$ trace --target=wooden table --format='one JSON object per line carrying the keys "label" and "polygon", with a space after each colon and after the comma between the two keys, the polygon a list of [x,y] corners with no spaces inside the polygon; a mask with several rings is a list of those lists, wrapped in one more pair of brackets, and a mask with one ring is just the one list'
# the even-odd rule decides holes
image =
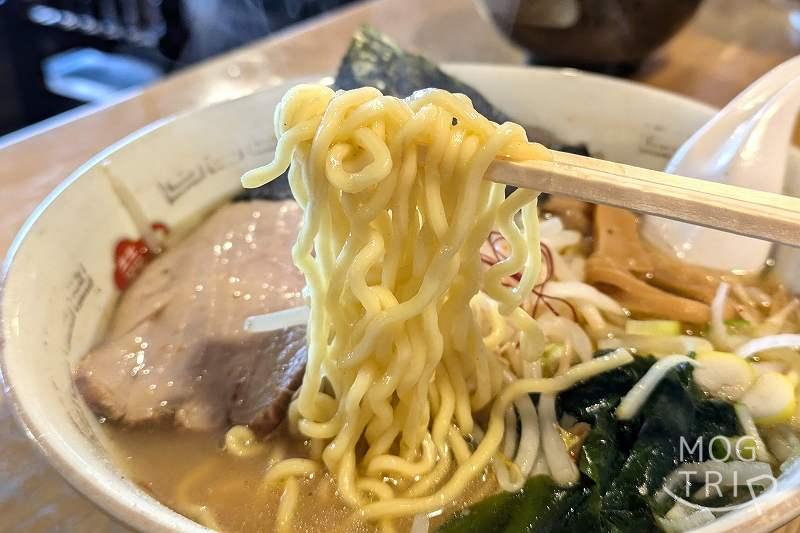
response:
{"label": "wooden table", "polygon": [[[394,37],[401,45],[423,51],[436,61],[519,62],[525,57],[505,42],[478,14],[470,0],[375,0],[320,18],[181,72],[145,90],[125,96],[104,108],[82,109],[0,141],[0,254],[4,254],[20,225],[47,192],[93,154],[127,134],[159,118],[213,102],[237,97],[297,76],[334,71],[356,26],[369,22]],[[764,0],[707,0],[691,24],[645,64],[634,79],[721,106],[756,78],[797,51],[797,41],[788,24],[785,11]],[[63,482],[15,426],[8,408],[0,397],[0,531],[106,531],[125,530]]]}

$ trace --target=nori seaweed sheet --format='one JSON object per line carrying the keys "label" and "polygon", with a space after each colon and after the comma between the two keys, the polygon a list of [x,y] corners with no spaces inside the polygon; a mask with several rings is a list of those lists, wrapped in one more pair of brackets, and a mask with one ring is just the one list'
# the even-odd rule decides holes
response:
{"label": "nori seaweed sheet", "polygon": [[494,122],[501,123],[511,120],[508,116],[496,108],[472,87],[446,74],[434,63],[422,56],[406,52],[372,27],[363,26],[355,35],[337,73],[335,84],[337,89],[349,90],[365,86],[375,87],[385,94],[401,98],[407,97],[415,91],[433,87],[467,95],[471,100],[476,110]]}
{"label": "nori seaweed sheet", "polygon": [[[364,25],[356,33],[340,65],[334,84],[335,89],[347,90],[365,86],[377,87],[383,94],[403,98],[418,90],[432,87],[465,94],[471,99],[476,110],[494,122],[502,123],[512,119],[495,107],[472,87],[448,75],[432,62],[424,57],[403,50],[374,28]],[[235,200],[267,199],[278,200],[292,197],[285,175],[262,187],[244,190]],[[553,141],[550,133],[534,127],[527,127],[528,137],[556,149],[587,155],[586,145],[567,146]]]}

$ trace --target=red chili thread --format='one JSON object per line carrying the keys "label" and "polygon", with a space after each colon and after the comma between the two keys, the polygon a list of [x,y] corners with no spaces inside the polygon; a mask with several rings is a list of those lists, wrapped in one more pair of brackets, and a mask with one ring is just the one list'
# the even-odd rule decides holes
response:
{"label": "red chili thread", "polygon": [[[541,302],[556,316],[561,316],[549,300],[557,301],[567,306],[573,316],[573,320],[577,322],[578,318],[577,310],[570,302],[563,298],[549,295],[544,292],[544,286],[554,278],[554,261],[552,252],[546,244],[540,242],[540,248],[545,267],[545,276],[543,281],[535,286],[532,291],[537,297],[531,312],[531,316],[535,316]],[[494,257],[481,253],[481,257],[482,261],[491,266],[509,257],[499,248],[499,244],[505,240],[501,233],[493,230],[488,235],[487,240],[492,250]],[[509,277],[517,281],[521,281],[522,274],[518,272]],[[514,286],[510,281],[504,281],[505,286]]]}

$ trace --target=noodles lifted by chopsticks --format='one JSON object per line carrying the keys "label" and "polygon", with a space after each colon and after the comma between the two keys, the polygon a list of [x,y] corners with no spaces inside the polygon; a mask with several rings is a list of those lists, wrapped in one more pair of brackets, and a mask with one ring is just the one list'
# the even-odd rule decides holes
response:
{"label": "noodles lifted by chopsticks", "polygon": [[[421,91],[405,100],[385,96],[371,87],[336,93],[325,86],[303,85],[288,91],[275,113],[275,127],[278,143],[274,161],[243,176],[245,187],[261,186],[289,169],[290,186],[305,215],[292,257],[306,277],[309,307],[308,361],[302,386],[288,413],[291,427],[322,450],[316,460],[279,463],[280,481],[310,475],[322,466],[333,475],[342,498],[369,520],[381,520],[435,510],[456,498],[495,456],[503,437],[503,416],[516,397],[529,392],[555,393],[594,373],[629,362],[629,354],[619,353],[586,362],[553,379],[522,379],[506,384],[500,356],[486,348],[469,302],[481,290],[496,302],[496,309],[519,332],[520,354],[529,361],[541,357],[545,338],[532,317],[519,306],[537,284],[541,263],[535,191],[518,189],[505,198],[505,187],[482,179],[493,159],[527,160],[548,158],[545,147],[528,142],[522,127],[509,123],[498,125],[477,114],[468,98],[438,90]],[[484,269],[480,250],[491,230],[497,228],[509,245],[508,257]],[[491,405],[490,420],[479,446],[472,451],[463,440],[478,429],[472,414]],[[290,483],[281,502],[289,506],[296,502],[296,486]],[[515,286],[504,285],[504,279],[521,272]],[[283,508],[279,516],[290,516],[290,510]]]}

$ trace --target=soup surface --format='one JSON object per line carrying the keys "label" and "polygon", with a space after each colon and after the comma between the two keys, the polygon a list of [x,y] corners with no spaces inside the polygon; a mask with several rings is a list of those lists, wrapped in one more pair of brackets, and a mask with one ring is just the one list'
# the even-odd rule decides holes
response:
{"label": "soup surface", "polygon": [[[298,449],[295,439],[287,438],[287,424],[283,424],[267,439],[264,453],[249,457],[237,457],[224,450],[224,432],[198,432],[169,428],[126,428],[108,424],[106,429],[114,444],[118,463],[133,480],[155,498],[172,509],[207,526],[227,532],[269,532],[273,530],[282,489],[264,484],[264,476],[282,450],[293,449],[293,455],[303,456],[304,448]],[[293,525],[298,532],[326,532],[330,531],[365,532],[376,531],[378,526],[360,521],[338,496],[332,478],[326,474],[301,481],[300,501]],[[492,476],[484,475],[472,485],[466,496],[448,507],[430,522],[435,526],[465,507],[493,493],[497,489]],[[396,524],[399,532],[411,527],[411,520],[398,520]]]}

